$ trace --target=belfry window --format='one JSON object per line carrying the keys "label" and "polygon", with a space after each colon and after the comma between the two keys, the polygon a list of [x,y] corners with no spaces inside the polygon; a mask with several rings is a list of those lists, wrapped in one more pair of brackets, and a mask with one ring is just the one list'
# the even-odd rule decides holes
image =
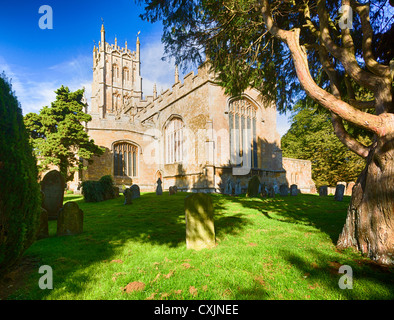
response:
{"label": "belfry window", "polygon": [[231,164],[237,166],[247,166],[247,164],[243,164],[243,160],[248,159],[251,168],[257,168],[258,166],[257,144],[256,129],[256,109],[247,99],[238,99],[236,100],[232,100],[229,105],[229,118],[230,140],[230,148]]}
{"label": "belfry window", "polygon": [[137,164],[138,158],[138,147],[132,144],[124,142],[114,144],[114,176],[125,176],[134,177],[138,174],[137,170],[138,166]]}
{"label": "belfry window", "polygon": [[165,128],[165,147],[166,163],[169,164],[173,163],[182,162],[184,158],[183,141],[184,139],[183,134],[183,130],[184,126],[183,121],[179,118],[172,118],[169,122]]}
{"label": "belfry window", "polygon": [[112,68],[112,70],[113,82],[117,82],[119,78],[119,68],[115,63]]}

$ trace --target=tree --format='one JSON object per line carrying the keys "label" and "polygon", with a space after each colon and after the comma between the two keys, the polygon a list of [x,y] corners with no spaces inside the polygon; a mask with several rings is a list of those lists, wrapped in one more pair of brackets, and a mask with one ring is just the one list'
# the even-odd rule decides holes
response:
{"label": "tree", "polygon": [[21,257],[25,250],[32,244],[35,239],[38,226],[39,216],[41,212],[41,198],[39,185],[37,181],[37,171],[36,162],[23,122],[22,112],[16,97],[12,91],[11,85],[3,73],[0,77],[0,192],[0,276]]}
{"label": "tree", "polygon": [[[279,111],[290,109],[295,99],[305,94],[330,112],[334,131],[341,142],[348,148],[366,160],[366,166],[356,182],[346,222],[337,244],[339,248],[356,248],[381,264],[394,264],[394,112],[392,88],[392,76],[386,58],[374,56],[373,50],[377,40],[373,33],[385,33],[382,29],[391,22],[382,8],[388,3],[384,0],[375,0],[373,6],[353,0],[332,1],[314,0],[212,0],[176,1],[139,0],[145,4],[145,12],[141,17],[152,22],[163,20],[164,31],[162,39],[165,44],[165,55],[176,57],[176,64],[186,61],[202,62],[205,54],[217,76],[218,82],[226,88],[226,92],[235,96],[250,86],[257,88],[267,99],[276,100]],[[374,135],[372,145],[365,145],[358,141],[345,129],[344,120]],[[372,100],[358,100],[354,90],[356,85],[362,87],[372,95]],[[350,17],[343,8],[351,8],[353,13],[353,29],[349,28]],[[385,50],[383,55],[387,55],[390,51]]]}
{"label": "tree", "polygon": [[30,140],[34,148],[35,153],[39,161],[39,172],[46,171],[51,164],[57,166],[67,181],[72,180],[75,172],[85,168],[82,160],[87,160],[90,164],[93,156],[103,154],[104,150],[98,146],[90,139],[84,127],[83,122],[87,122],[91,120],[91,116],[83,112],[85,105],[82,101],[84,90],[82,89],[71,92],[68,87],[61,86],[55,93],[57,94],[55,101],[51,103],[51,107],[46,106],[42,108],[39,114],[31,113],[27,114],[24,119],[26,127],[30,135]]}
{"label": "tree", "polygon": [[[283,156],[288,157],[302,159],[311,160],[312,164],[312,177],[317,187],[324,185],[328,185],[335,186],[338,181],[355,181],[365,166],[365,160],[349,150],[346,146],[341,143],[335,134],[331,123],[330,114],[313,102],[308,104],[305,100],[301,100],[294,106],[294,113],[291,119],[291,126],[287,133],[281,138],[281,147],[283,151]],[[369,145],[371,142],[370,137],[359,134],[357,140]],[[350,130],[349,125],[346,130]]]}

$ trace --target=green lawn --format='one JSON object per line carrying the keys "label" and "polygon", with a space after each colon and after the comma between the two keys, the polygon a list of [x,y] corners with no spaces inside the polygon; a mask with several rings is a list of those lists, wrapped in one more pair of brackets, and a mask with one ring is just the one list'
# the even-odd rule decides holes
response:
{"label": "green lawn", "polygon": [[[340,252],[336,250],[335,244],[346,217],[346,211],[350,198],[346,196],[343,202],[335,202],[332,196],[301,195],[266,199],[227,196],[216,194],[211,195],[214,202],[217,245],[214,249],[198,251],[186,250],[184,212],[183,205],[187,192],[171,196],[166,192],[161,196],[151,193],[145,193],[131,205],[125,207],[123,195],[116,199],[98,203],[87,203],[79,196],[67,195],[64,201],[77,201],[84,214],[84,233],[76,236],[56,237],[56,221],[50,221],[50,237],[34,243],[25,254],[38,260],[37,271],[29,276],[27,286],[12,295],[11,299],[202,299],[303,299],[394,299],[393,269],[379,268],[362,256],[350,250]],[[38,273],[39,265],[50,265],[53,269],[53,290],[40,290],[37,284],[42,275]],[[338,274],[338,268],[342,265],[350,265],[353,270],[353,290],[341,290],[337,283],[343,274]],[[129,289],[140,288],[140,290],[124,290],[129,283]]]}

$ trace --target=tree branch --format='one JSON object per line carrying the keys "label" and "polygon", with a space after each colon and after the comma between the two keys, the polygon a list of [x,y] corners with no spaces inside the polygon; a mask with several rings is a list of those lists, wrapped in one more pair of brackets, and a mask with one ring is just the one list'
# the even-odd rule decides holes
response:
{"label": "tree branch", "polygon": [[320,24],[320,28],[321,40],[327,49],[334,57],[340,61],[345,69],[347,74],[353,78],[358,84],[374,92],[382,83],[382,79],[379,77],[364,70],[359,66],[354,54],[350,51],[335,44],[331,37],[329,33],[328,16],[325,6],[325,1],[321,0],[318,0],[318,11]]}
{"label": "tree branch", "polygon": [[298,79],[306,92],[311,98],[324,107],[337,115],[343,119],[352,123],[366,130],[373,132],[379,136],[394,132],[394,115],[383,114],[379,116],[366,113],[354,108],[347,103],[337,98],[321,88],[316,84],[311,75],[309,69],[306,51],[299,45],[299,37],[300,29],[297,28],[291,31],[280,29],[275,23],[272,17],[268,0],[263,0],[261,10],[263,18],[270,33],[286,43],[291,53]]}
{"label": "tree branch", "polygon": [[360,18],[361,22],[361,26],[363,34],[362,45],[363,58],[369,71],[379,76],[390,76],[390,68],[387,66],[379,64],[375,59],[373,55],[372,45],[373,35],[373,31],[370,23],[369,12],[370,12],[368,3],[363,5],[353,0],[351,3],[352,8],[357,12]]}
{"label": "tree branch", "polygon": [[[331,119],[335,134],[344,145],[349,149],[358,155],[364,158],[368,156],[370,149],[358,141],[348,133],[344,126],[341,118],[335,114],[336,113],[331,112]],[[322,45],[319,50],[319,56],[324,70],[328,76],[330,80],[330,86],[333,94],[337,99],[341,99],[341,96],[339,88],[339,81],[338,74],[334,67],[332,63],[332,59],[330,59],[327,51]]]}

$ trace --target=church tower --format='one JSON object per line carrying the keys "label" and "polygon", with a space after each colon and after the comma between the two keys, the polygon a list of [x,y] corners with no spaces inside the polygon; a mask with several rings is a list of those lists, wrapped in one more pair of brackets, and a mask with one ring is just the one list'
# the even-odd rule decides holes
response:
{"label": "church tower", "polygon": [[98,47],[94,46],[93,53],[93,74],[92,91],[91,114],[95,114],[102,118],[107,118],[108,115],[114,115],[118,118],[132,107],[137,105],[142,98],[142,80],[140,70],[140,42],[138,36],[136,42],[136,51],[131,51],[127,46],[127,40],[124,47],[119,47],[115,36],[114,44],[106,43],[104,23],[101,28],[101,38]]}

